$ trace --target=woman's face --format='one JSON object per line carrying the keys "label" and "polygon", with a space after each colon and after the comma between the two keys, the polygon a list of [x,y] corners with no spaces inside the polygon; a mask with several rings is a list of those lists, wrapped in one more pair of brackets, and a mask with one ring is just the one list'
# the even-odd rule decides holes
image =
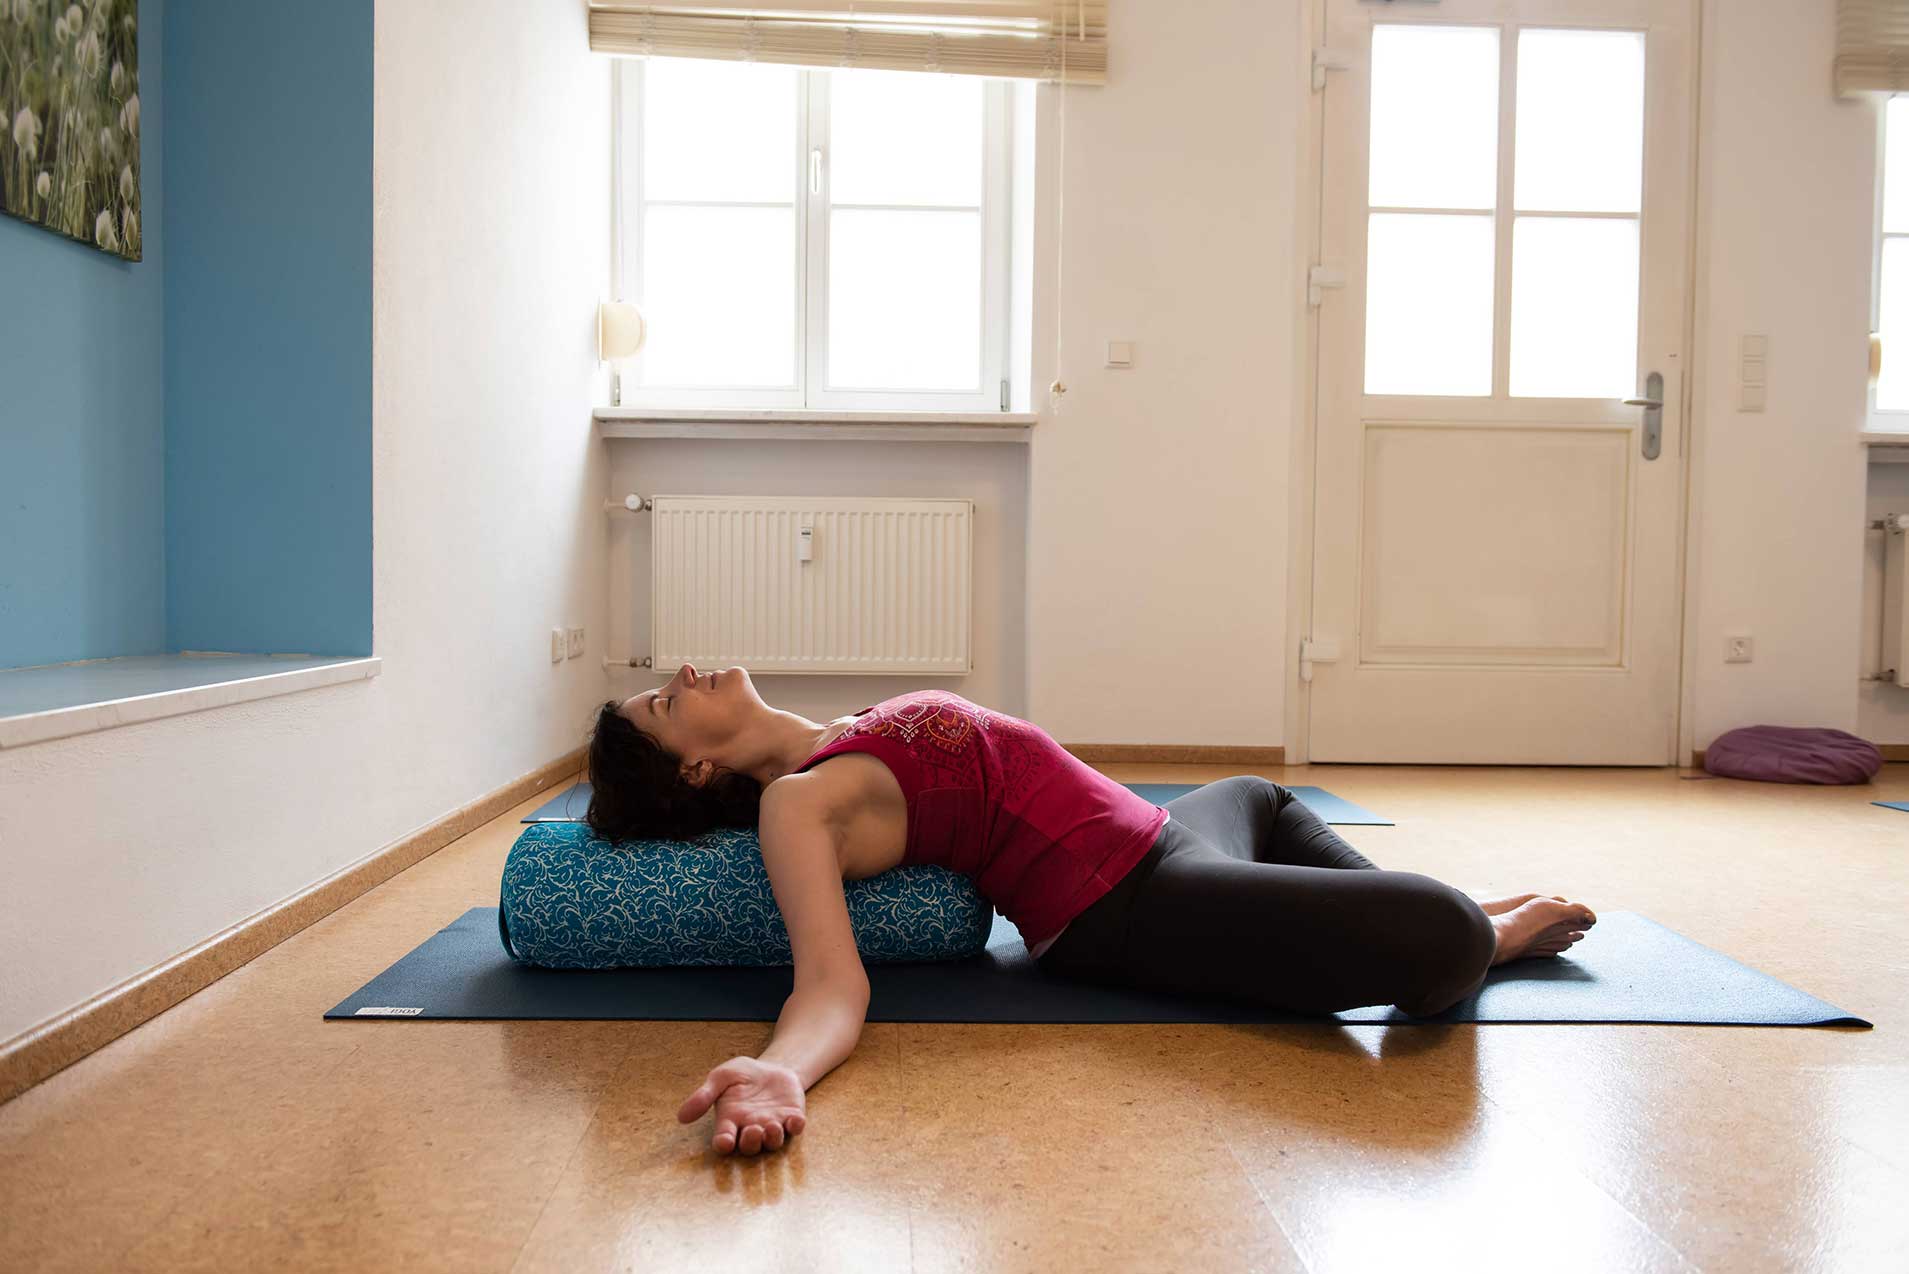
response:
{"label": "woman's face", "polygon": [[727,765],[732,764],[734,746],[767,707],[757,694],[746,668],[730,667],[702,673],[686,662],[667,685],[626,698],[617,711],[690,767],[704,759]]}

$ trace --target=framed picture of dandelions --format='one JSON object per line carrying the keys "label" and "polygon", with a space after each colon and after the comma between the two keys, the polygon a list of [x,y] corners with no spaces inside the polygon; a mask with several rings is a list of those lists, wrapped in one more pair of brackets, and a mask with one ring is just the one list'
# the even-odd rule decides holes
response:
{"label": "framed picture of dandelions", "polygon": [[141,258],[137,0],[0,0],[0,211],[136,262]]}

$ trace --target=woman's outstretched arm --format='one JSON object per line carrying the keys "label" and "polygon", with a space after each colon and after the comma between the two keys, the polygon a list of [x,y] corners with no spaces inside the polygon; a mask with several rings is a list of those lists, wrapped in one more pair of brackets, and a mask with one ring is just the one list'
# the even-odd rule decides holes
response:
{"label": "woman's outstretched arm", "polygon": [[760,843],[776,900],[791,939],[795,986],[779,1017],[771,1041],[758,1058],[737,1057],[716,1067],[678,1111],[679,1121],[690,1122],[715,1105],[712,1147],[722,1153],[776,1148],[806,1125],[805,1091],[854,1052],[871,993],[848,916],[840,864],[837,825],[828,811],[826,789],[805,775],[782,778],[765,793],[760,814]]}
{"label": "woman's outstretched arm", "polygon": [[713,1105],[715,1110],[710,1146],[720,1154],[738,1150],[751,1155],[762,1149],[777,1149],[806,1126],[806,1089],[848,1057],[857,1044],[868,1001],[866,986],[858,993],[853,986],[811,984],[798,986],[785,1003],[770,1044],[758,1058],[734,1057],[714,1068],[678,1111],[679,1122],[693,1122]]}

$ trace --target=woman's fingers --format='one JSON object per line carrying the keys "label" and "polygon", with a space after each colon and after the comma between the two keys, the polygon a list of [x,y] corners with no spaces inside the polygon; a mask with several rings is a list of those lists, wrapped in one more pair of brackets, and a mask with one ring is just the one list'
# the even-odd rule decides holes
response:
{"label": "woman's fingers", "polygon": [[807,1121],[801,1113],[785,1116],[757,1116],[757,1121],[739,1124],[732,1118],[718,1118],[711,1143],[713,1149],[720,1153],[738,1152],[748,1154],[782,1148],[791,1137],[803,1131]]}

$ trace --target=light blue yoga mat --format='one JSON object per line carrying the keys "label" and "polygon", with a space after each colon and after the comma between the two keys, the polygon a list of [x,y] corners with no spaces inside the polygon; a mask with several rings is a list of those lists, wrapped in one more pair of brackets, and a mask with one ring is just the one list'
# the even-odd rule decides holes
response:
{"label": "light blue yoga mat", "polygon": [[[1492,969],[1478,994],[1433,1018],[1412,1018],[1389,1006],[1364,1007],[1326,1016],[1306,1015],[1201,997],[1170,996],[1070,980],[1042,969],[1027,954],[1018,929],[997,913],[985,952],[959,961],[869,965],[869,1021],[1000,1023],[1250,1023],[1325,1022],[1411,1025],[1458,1023],[1663,1023],[1803,1026],[1872,1024],[1633,913],[1609,911],[1565,957],[1512,961]],[[793,986],[790,966],[549,970],[517,964],[502,948],[495,907],[474,907],[327,1012],[325,1018],[776,1021]]]}
{"label": "light blue yoga mat", "polygon": [[1871,804],[1900,811],[1909,812],[1909,802],[1892,802],[1878,801]]}
{"label": "light blue yoga mat", "polygon": [[[1391,822],[1317,787],[1299,786],[1291,789],[1299,799],[1327,822],[1332,824],[1393,826]],[[592,796],[589,782],[580,782],[565,791],[559,793],[522,819],[523,823],[554,821],[581,821]],[[1173,798],[1195,789],[1199,785],[1176,784],[1125,784],[1145,800],[1164,805]]]}
{"label": "light blue yoga mat", "polygon": [[[1288,789],[1305,805],[1329,824],[1393,826],[1392,822],[1316,786],[1292,786]],[[1143,798],[1163,806],[1174,798],[1196,789],[1200,785],[1178,784],[1124,784]]]}
{"label": "light blue yoga mat", "polygon": [[591,785],[586,781],[581,781],[568,789],[557,794],[522,819],[521,823],[581,821],[586,813],[592,794]]}

